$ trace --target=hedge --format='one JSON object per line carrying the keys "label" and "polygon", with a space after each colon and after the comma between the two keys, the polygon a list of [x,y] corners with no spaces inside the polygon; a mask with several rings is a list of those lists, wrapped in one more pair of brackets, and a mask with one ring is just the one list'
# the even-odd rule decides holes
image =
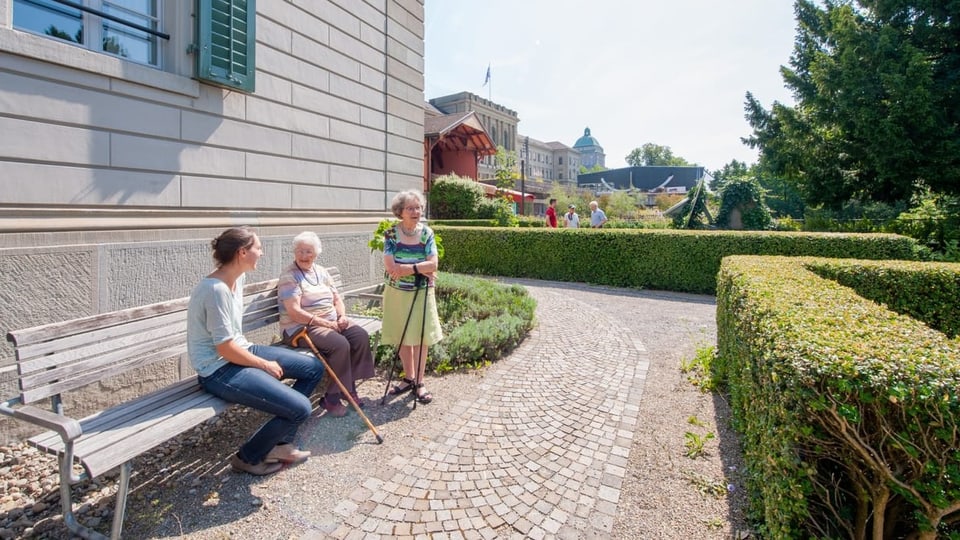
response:
{"label": "hedge", "polygon": [[858,261],[809,258],[735,256],[724,258],[718,278],[717,305],[718,355],[713,364],[715,378],[729,391],[735,426],[741,435],[753,519],[762,523],[761,535],[771,538],[916,538],[955,537],[960,516],[960,340],[858,294],[856,287],[875,299],[897,305],[900,311],[928,316],[931,322],[953,329],[960,306],[960,295],[949,291],[925,296],[930,287],[960,284],[960,264]]}
{"label": "hedge", "polygon": [[630,229],[576,229],[457,227],[433,225],[442,238],[446,249],[443,270],[468,274],[491,275],[589,283],[604,285],[713,294],[716,289],[716,277],[722,258],[729,255],[780,255],[870,259],[916,259],[919,248],[915,240],[898,235],[878,234],[729,231],[701,231]]}

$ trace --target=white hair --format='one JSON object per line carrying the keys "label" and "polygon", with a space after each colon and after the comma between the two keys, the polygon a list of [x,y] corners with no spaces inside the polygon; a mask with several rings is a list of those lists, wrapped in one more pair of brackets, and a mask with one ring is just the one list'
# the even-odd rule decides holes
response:
{"label": "white hair", "polygon": [[321,242],[317,234],[311,231],[306,231],[296,235],[293,239],[293,246],[296,247],[297,245],[306,244],[314,247],[318,255],[322,252],[322,247]]}

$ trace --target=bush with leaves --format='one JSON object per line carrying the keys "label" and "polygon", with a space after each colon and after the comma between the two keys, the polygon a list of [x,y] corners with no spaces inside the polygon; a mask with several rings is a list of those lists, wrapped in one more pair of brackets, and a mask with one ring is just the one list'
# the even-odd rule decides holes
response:
{"label": "bush with leaves", "polygon": [[721,228],[731,228],[731,218],[736,211],[740,211],[740,218],[742,229],[747,230],[763,230],[771,227],[772,219],[769,210],[765,205],[763,191],[759,183],[753,179],[742,177],[729,180],[724,186],[721,195],[721,205],[716,220],[717,226]]}
{"label": "bush with leaves", "polygon": [[431,218],[444,219],[474,219],[477,215],[477,207],[484,198],[484,191],[480,184],[470,178],[453,175],[445,175],[436,179],[431,189],[429,198]]}

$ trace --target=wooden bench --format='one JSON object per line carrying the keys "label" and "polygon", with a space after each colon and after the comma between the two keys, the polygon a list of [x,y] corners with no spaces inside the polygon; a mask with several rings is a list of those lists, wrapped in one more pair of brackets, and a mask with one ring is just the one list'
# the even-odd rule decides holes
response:
{"label": "wooden bench", "polygon": [[[158,362],[177,360],[186,353],[186,326],[189,297],[10,332],[6,336],[15,348],[19,395],[0,404],[1,413],[49,430],[27,440],[31,446],[58,457],[60,476],[60,495],[64,520],[69,529],[84,538],[106,538],[101,534],[79,523],[73,512],[70,486],[87,478],[94,478],[119,466],[120,474],[111,538],[120,538],[134,458],[222,413],[230,404],[204,391],[194,375],[146,395],[114,406],[82,419],[75,419],[65,414],[62,394],[134,369],[139,369]],[[245,306],[243,326],[246,333],[275,324],[279,319],[276,279],[246,285],[244,292]],[[372,334],[380,329],[380,319],[350,316]],[[328,268],[338,288],[342,287],[340,272],[335,268]],[[49,400],[50,410],[35,405]],[[82,473],[75,472],[74,465],[82,466]]]}

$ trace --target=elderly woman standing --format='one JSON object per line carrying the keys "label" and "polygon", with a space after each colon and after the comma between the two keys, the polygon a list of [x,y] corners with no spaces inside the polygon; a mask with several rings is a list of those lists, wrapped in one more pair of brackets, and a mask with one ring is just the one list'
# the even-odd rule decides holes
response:
{"label": "elderly woman standing", "polygon": [[[303,232],[293,239],[294,261],[283,270],[278,283],[279,323],[286,343],[303,328],[307,328],[309,339],[327,360],[330,366],[344,386],[350,390],[355,402],[362,407],[362,403],[356,391],[356,380],[372,377],[375,373],[368,332],[347,317],[344,304],[328,272],[316,262],[322,250],[320,239],[314,232]],[[330,383],[321,405],[333,416],[342,418],[347,412],[339,386]],[[307,347],[307,343],[301,342],[297,346]]]}
{"label": "elderly woman standing", "polygon": [[398,193],[392,200],[391,210],[400,221],[384,233],[384,262],[387,279],[383,297],[383,314],[382,343],[399,346],[399,352],[405,376],[400,384],[391,389],[393,396],[411,391],[420,403],[430,403],[433,397],[424,387],[423,382],[428,346],[441,340],[443,336],[437,311],[434,286],[438,263],[438,252],[433,231],[420,221],[424,205],[423,194],[411,190]]}
{"label": "elderly woman standing", "polygon": [[[300,424],[309,418],[313,408],[309,397],[324,375],[324,367],[314,359],[285,348],[251,344],[242,334],[243,300],[245,272],[255,270],[262,253],[261,241],[248,227],[229,228],[212,241],[213,254],[217,268],[197,285],[191,294],[188,306],[187,333],[188,356],[205,390],[227,401],[246,405],[273,415],[230,459],[233,469],[255,475],[264,475],[276,472],[285,464],[305,461],[311,452],[299,450],[292,444]],[[286,377],[297,380],[292,387],[280,381]]]}

